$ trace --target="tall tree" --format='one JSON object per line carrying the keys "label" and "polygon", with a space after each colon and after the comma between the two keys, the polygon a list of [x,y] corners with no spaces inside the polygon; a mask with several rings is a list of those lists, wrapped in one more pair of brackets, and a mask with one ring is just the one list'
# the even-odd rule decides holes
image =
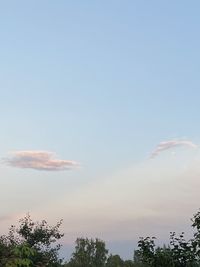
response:
{"label": "tall tree", "polygon": [[70,260],[69,266],[76,267],[105,267],[106,264],[108,251],[105,246],[105,242],[99,239],[78,238],[76,241],[75,251],[72,255],[71,262]]}
{"label": "tall tree", "polygon": [[29,214],[20,220],[20,224],[18,228],[12,225],[7,236],[0,236],[0,266],[14,266],[15,263],[17,267],[22,266],[32,266],[36,267],[42,266],[42,267],[46,266],[53,267],[61,266],[61,261],[58,254],[60,248],[60,244],[54,244],[64,235],[59,232],[62,221],[58,222],[55,226],[49,226],[47,222],[44,220],[41,222],[34,222],[31,218]]}

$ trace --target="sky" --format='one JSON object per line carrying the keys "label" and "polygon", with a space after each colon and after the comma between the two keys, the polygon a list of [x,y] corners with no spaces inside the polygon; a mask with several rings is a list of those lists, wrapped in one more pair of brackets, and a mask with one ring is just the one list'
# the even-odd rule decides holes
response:
{"label": "sky", "polygon": [[106,241],[112,253],[119,253],[125,258],[131,258],[139,236],[156,235],[160,238],[160,242],[167,242],[170,231],[188,231],[191,217],[199,209],[200,141],[199,107],[200,91],[199,67],[200,69],[199,1],[160,1],[156,0],[148,1],[115,0],[105,1],[54,1],[50,0],[38,1],[9,0],[0,2],[0,121],[1,125],[0,144],[0,200],[2,204],[0,213],[1,233],[5,232],[10,224],[14,223],[28,212],[35,220],[46,219],[51,225],[63,218],[62,230],[66,233],[63,242],[66,256],[72,251],[76,237],[84,236],[101,238]]}

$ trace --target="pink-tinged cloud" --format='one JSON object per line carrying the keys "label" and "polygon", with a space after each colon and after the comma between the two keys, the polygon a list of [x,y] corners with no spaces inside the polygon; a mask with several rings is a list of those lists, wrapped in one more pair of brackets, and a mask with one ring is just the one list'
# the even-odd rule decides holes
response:
{"label": "pink-tinged cloud", "polygon": [[151,153],[150,158],[153,158],[157,156],[161,153],[166,150],[172,149],[176,147],[181,146],[189,147],[194,149],[198,148],[198,146],[192,142],[188,140],[168,140],[170,141],[165,141],[158,144],[154,151]]}
{"label": "pink-tinged cloud", "polygon": [[55,158],[55,157],[54,153],[47,151],[15,151],[17,152],[12,152],[11,156],[8,158],[4,159],[4,163],[12,167],[22,168],[26,168],[38,170],[52,171],[69,170],[76,168],[79,164],[77,162],[69,160],[63,160]]}

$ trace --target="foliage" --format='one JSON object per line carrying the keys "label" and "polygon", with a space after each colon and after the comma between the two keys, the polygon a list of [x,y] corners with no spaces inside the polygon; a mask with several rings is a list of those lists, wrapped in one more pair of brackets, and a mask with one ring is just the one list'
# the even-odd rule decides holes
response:
{"label": "foliage", "polygon": [[32,258],[33,262],[33,264],[39,264],[37,263],[44,264],[51,264],[51,266],[58,266],[61,262],[58,258],[58,252],[60,248],[60,244],[58,244],[54,247],[51,246],[58,240],[64,236],[59,232],[59,228],[61,225],[62,221],[58,222],[54,227],[49,226],[47,222],[44,220],[41,222],[33,222],[29,215],[26,216],[26,217],[21,220],[20,221],[20,226],[16,231],[20,239],[21,237],[30,247],[34,248],[37,252]]}
{"label": "foliage", "polygon": [[124,262],[119,255],[110,255],[107,260],[106,267],[119,267],[123,266]]}
{"label": "foliage", "polygon": [[76,244],[75,251],[72,255],[71,262],[70,260],[69,266],[76,267],[104,267],[106,263],[108,251],[105,246],[105,243],[99,239],[96,238],[95,240],[93,239],[83,238],[79,238],[76,240]]}
{"label": "foliage", "polygon": [[7,236],[0,236],[0,266],[13,267],[24,267],[49,266],[54,267],[61,266],[61,261],[58,256],[58,252],[60,248],[59,244],[53,246],[53,244],[63,236],[59,231],[62,221],[58,222],[54,227],[49,226],[45,220],[41,222],[34,222],[28,214],[25,218],[21,219],[19,229],[12,225]]}
{"label": "foliage", "polygon": [[138,242],[138,244],[139,250],[137,251],[138,261],[139,262],[143,263],[144,266],[152,266],[154,265],[155,257],[155,245],[154,241],[155,237],[149,238],[151,237],[142,238],[142,236]]}
{"label": "foliage", "polygon": [[29,245],[25,243],[14,247],[12,251],[13,253],[13,257],[10,257],[7,262],[6,265],[6,267],[28,267],[33,266],[33,261],[30,259],[33,255],[34,257],[35,252],[33,248],[29,247]]}
{"label": "foliage", "polygon": [[170,244],[168,247],[164,246],[163,248],[159,247],[156,248],[155,243],[155,237],[149,238],[151,237],[141,238],[139,239],[138,246],[139,249],[135,251],[134,261],[137,266],[148,267],[191,267],[195,267],[200,266],[200,211],[193,216],[192,222],[192,226],[195,231],[193,238],[187,241],[184,236],[184,232],[178,235],[174,232],[170,232]]}
{"label": "foliage", "polygon": [[138,240],[138,249],[134,251],[134,255],[133,260],[124,260],[118,255],[108,255],[108,251],[106,248],[105,242],[99,239],[78,238],[76,241],[75,250],[72,254],[71,258],[68,263],[62,264],[62,260],[59,259],[59,250],[61,245],[56,242],[61,239],[63,235],[60,232],[60,228],[62,221],[60,221],[54,226],[49,226],[45,219],[41,222],[34,222],[29,215],[22,219],[20,221],[19,227],[11,226],[8,235],[0,236],[0,267],[59,267],[63,266],[68,267],[200,267],[200,210],[192,217],[192,227],[194,231],[193,237],[189,240],[186,240],[183,232],[178,235],[174,232],[170,232],[169,245],[161,247],[155,245],[156,237],[143,237]]}

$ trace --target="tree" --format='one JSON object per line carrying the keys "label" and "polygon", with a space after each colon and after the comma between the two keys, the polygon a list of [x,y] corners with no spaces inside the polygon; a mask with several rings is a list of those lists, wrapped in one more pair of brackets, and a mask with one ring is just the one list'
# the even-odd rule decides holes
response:
{"label": "tree", "polygon": [[76,243],[75,251],[72,255],[72,257],[69,263],[69,266],[76,267],[104,267],[106,264],[107,257],[108,251],[105,246],[105,242],[104,242],[99,239],[77,238]]}
{"label": "tree", "polygon": [[135,251],[134,258],[134,263],[137,266],[158,267],[162,266],[163,267],[195,267],[200,266],[200,211],[193,216],[192,221],[192,226],[195,231],[192,239],[186,240],[184,236],[184,232],[178,235],[174,232],[170,232],[170,244],[167,248],[166,246],[162,247],[155,247],[154,238],[147,237],[145,238],[140,238],[138,245],[139,249]]}
{"label": "tree", "polygon": [[173,261],[175,267],[181,267],[196,266],[196,254],[193,248],[193,242],[192,240],[186,241],[184,237],[184,232],[183,232],[178,236],[174,233],[176,232],[171,232],[170,235],[170,243]]}
{"label": "tree", "polygon": [[107,260],[106,267],[122,267],[124,266],[124,262],[120,257],[119,255],[113,255],[111,254],[108,258]]}
{"label": "tree", "polygon": [[131,260],[125,260],[123,264],[123,267],[137,267],[133,264],[135,263]]}
{"label": "tree", "polygon": [[42,266],[42,267],[46,266],[53,267],[61,266],[61,260],[59,259],[58,252],[60,248],[60,244],[52,245],[64,235],[60,233],[59,228],[61,225],[62,221],[58,222],[55,226],[51,227],[44,219],[42,222],[33,222],[29,214],[22,219],[20,221],[19,229],[12,225],[7,236],[0,236],[0,266],[7,266],[27,267],[32,266],[36,267]]}
{"label": "tree", "polygon": [[29,247],[26,243],[19,245],[14,247],[12,253],[13,251],[13,255],[10,257],[8,259],[5,265],[7,267],[28,267],[33,266],[33,261],[30,259],[35,253],[34,249]]}
{"label": "tree", "polygon": [[157,247],[155,250],[154,259],[154,263],[155,267],[161,267],[159,266],[166,267],[175,267],[174,264],[173,258],[172,255],[172,251],[170,247],[168,246],[167,248],[165,245],[162,247]]}
{"label": "tree", "polygon": [[195,231],[194,233],[194,237],[191,241],[193,253],[196,255],[196,260],[200,261],[200,211],[198,211],[193,217],[191,220],[192,220],[192,226]]}
{"label": "tree", "polygon": [[138,242],[139,251],[138,249],[136,252],[138,263],[142,263],[145,266],[149,267],[154,266],[155,254],[155,241],[154,243],[155,237],[149,237],[143,238],[142,236]]}

